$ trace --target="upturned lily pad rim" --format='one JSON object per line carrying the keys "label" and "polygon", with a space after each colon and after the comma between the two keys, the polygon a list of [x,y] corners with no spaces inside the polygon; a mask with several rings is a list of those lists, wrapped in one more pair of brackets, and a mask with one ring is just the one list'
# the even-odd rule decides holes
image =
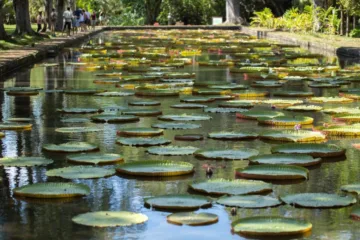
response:
{"label": "upturned lily pad rim", "polygon": [[354,184],[349,184],[341,186],[341,190],[345,192],[354,193],[358,195],[360,194],[360,183],[352,183]]}
{"label": "upturned lily pad rim", "polygon": [[[170,146],[166,146],[152,147],[147,149],[146,152],[150,154],[164,156],[178,156],[191,155],[198,150],[198,148],[190,146],[174,146],[168,145]],[[173,149],[177,151],[186,150],[184,151],[188,150],[189,151],[182,154],[176,153],[172,153],[174,152],[170,150],[172,149]],[[167,150],[165,149],[170,149],[169,151],[165,152],[167,151],[161,153],[161,152],[155,150]]]}
{"label": "upturned lily pad rim", "polygon": [[[255,156],[259,154],[259,151],[255,149],[245,148],[243,149],[239,149],[219,150],[200,150],[194,153],[195,157],[202,159],[215,160],[245,160],[253,156]],[[240,158],[232,158],[225,156],[223,156],[227,154],[233,152],[239,152],[242,156],[243,154],[247,155],[247,156]],[[221,155],[211,157],[207,155],[212,153],[224,153]]]}
{"label": "upturned lily pad rim", "polygon": [[147,128],[143,127],[139,127],[137,128],[127,128],[121,129],[116,133],[120,136],[158,136],[163,135],[164,131],[161,129]]}
{"label": "upturned lily pad rim", "polygon": [[[296,154],[306,154],[310,155],[314,157],[331,157],[342,156],[346,153],[346,149],[338,147],[338,146],[333,144],[317,143],[287,143],[289,144],[284,144],[273,147],[272,146],[271,152],[274,153],[280,153],[285,154],[283,153]],[[328,149],[327,151],[313,149],[315,150],[307,149],[306,152],[297,149],[304,147],[309,147],[312,146],[317,146],[324,147]]]}
{"label": "upturned lily pad rim", "polygon": [[[103,153],[105,154],[97,153],[90,153],[88,154],[82,153],[78,154],[75,154],[69,155],[66,157],[68,161],[74,163],[79,164],[98,165],[102,165],[111,164],[119,162],[123,162],[124,160],[123,156],[119,154],[115,154]],[[76,160],[79,158],[87,158],[87,157],[91,159],[91,157],[96,157],[100,160],[98,161],[86,161]],[[102,157],[110,157],[110,159],[108,160],[101,160]]]}
{"label": "upturned lily pad rim", "polygon": [[[50,152],[69,153],[83,152],[98,151],[99,149],[100,148],[96,146],[85,142],[67,142],[69,143],[57,144],[47,144],[43,146],[43,150],[50,151]],[[72,145],[76,147],[80,144],[88,145],[86,147],[74,149],[75,150],[69,150],[68,147],[69,146],[71,147]],[[60,148],[58,147],[63,147],[65,148]]]}
{"label": "upturned lily pad rim", "polygon": [[[135,137],[137,138],[131,137],[121,137],[116,140],[116,143],[127,146],[142,147],[155,146],[166,145],[171,144],[171,141],[162,137]],[[137,141],[139,142],[131,142],[132,140]]]}
{"label": "upturned lily pad rim", "polygon": [[[345,207],[350,206],[356,203],[357,201],[355,197],[349,195],[345,196],[341,196],[336,194],[322,193],[299,193],[297,194],[291,194],[279,197],[281,201],[285,202],[284,203],[298,207],[305,208],[334,208]],[[306,196],[313,197],[319,196],[322,200],[325,197],[331,197],[338,198],[345,201],[344,203],[316,205],[310,203],[306,203],[306,200],[300,199],[296,200],[292,200],[288,198],[304,197]]]}
{"label": "upturned lily pad rim", "polygon": [[[209,133],[207,137],[211,139],[218,140],[239,140],[254,139],[258,138],[259,134],[252,132],[240,131],[242,132],[213,132]],[[221,136],[222,135],[224,136]]]}
{"label": "upturned lily pad rim", "polygon": [[[278,164],[271,165],[269,164],[265,164],[263,165],[250,165],[244,168],[239,168],[235,170],[236,176],[237,176],[248,179],[265,180],[287,180],[306,179],[306,181],[309,177],[309,170],[303,167],[290,165]],[[258,173],[253,173],[250,171],[257,170],[264,170],[269,169],[270,174]],[[281,170],[277,169],[285,169],[291,173],[281,174]],[[276,172],[278,170],[279,174],[271,174],[271,171],[275,171]],[[290,172],[293,171],[293,173]]]}
{"label": "upturned lily pad rim", "polygon": [[[218,222],[218,217],[216,214],[208,213],[200,212],[202,213],[186,212],[180,212],[178,213],[174,213],[167,216],[167,222],[178,225],[179,225],[200,226],[213,224],[214,223]],[[186,222],[186,218],[193,217],[191,216],[195,217],[195,221],[193,220],[195,222]],[[180,220],[182,219],[177,219],[178,217],[182,217],[185,216],[185,221]],[[196,217],[200,217],[198,218],[196,222]]]}
{"label": "upturned lily pad rim", "polygon": [[0,166],[9,167],[23,167],[38,166],[42,166],[51,164],[54,162],[53,160],[42,157],[12,157],[10,158],[0,158]]}
{"label": "upturned lily pad rim", "polygon": [[[117,172],[113,169],[109,169],[97,167],[89,166],[69,166],[71,167],[67,167],[52,169],[47,171],[46,174],[49,177],[58,177],[66,179],[93,179],[109,177],[113,175]],[[80,171],[82,174],[85,173],[89,174],[89,176],[83,177],[81,177],[72,172],[73,170],[78,171]],[[92,173],[87,172],[88,170],[92,171]]]}
{"label": "upturned lily pad rim", "polygon": [[[231,196],[223,196],[219,198],[216,202],[221,205],[223,205],[227,207],[235,207],[251,209],[267,208],[271,207],[275,207],[279,206],[283,204],[278,198],[270,197],[271,196],[255,195],[235,195]],[[250,205],[246,202],[250,200],[256,200],[258,199],[269,202],[267,204],[265,203],[260,206]],[[232,203],[225,201],[230,199],[238,199],[243,200],[247,203],[244,204],[238,203]]]}
{"label": "upturned lily pad rim", "polygon": [[295,161],[289,161],[289,163],[280,163],[283,165],[292,165],[305,167],[314,165],[319,164],[322,162],[322,158],[313,158],[312,156],[304,154],[262,154],[264,155],[260,155],[249,158],[249,161],[253,164],[261,164],[259,165],[267,164],[281,164],[279,163],[272,163],[268,161],[262,162],[262,159],[270,158],[280,158],[285,157],[290,159],[293,158],[298,158],[303,161],[299,161],[293,160]]}
{"label": "upturned lily pad rim", "polygon": [[[145,198],[144,200],[145,206],[150,207],[161,209],[182,210],[191,210],[210,207],[212,206],[212,202],[211,199],[205,196],[200,195],[184,194],[168,194],[166,195],[162,195],[153,197]],[[160,199],[162,198],[166,198],[173,199],[171,198],[186,199],[194,199],[199,200],[204,202],[201,204],[194,204],[191,206],[168,205],[164,204],[162,205],[158,203],[149,203],[149,201],[154,200]]]}

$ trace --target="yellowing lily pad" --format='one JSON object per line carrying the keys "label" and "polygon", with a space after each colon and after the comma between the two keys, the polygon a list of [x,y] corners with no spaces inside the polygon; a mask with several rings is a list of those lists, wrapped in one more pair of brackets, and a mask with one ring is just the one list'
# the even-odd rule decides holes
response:
{"label": "yellowing lily pad", "polygon": [[174,224],[179,225],[185,225],[194,226],[207,225],[215,223],[218,221],[218,216],[214,214],[208,213],[181,212],[177,213],[174,213],[167,216],[167,221]]}

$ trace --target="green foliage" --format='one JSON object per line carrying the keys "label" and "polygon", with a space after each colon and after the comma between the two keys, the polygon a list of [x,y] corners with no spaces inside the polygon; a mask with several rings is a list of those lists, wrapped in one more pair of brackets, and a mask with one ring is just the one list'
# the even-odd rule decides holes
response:
{"label": "green foliage", "polygon": [[127,26],[135,26],[144,25],[144,18],[134,10],[130,7],[125,7],[120,15],[110,15],[108,24],[110,25]]}
{"label": "green foliage", "polygon": [[350,32],[350,37],[356,38],[360,38],[360,29],[358,28],[354,29]]}

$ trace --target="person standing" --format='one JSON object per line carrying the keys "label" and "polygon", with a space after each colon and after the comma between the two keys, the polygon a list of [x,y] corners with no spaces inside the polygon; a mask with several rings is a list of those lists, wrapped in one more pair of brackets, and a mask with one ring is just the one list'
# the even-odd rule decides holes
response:
{"label": "person standing", "polygon": [[85,12],[81,11],[79,20],[81,31],[82,32],[86,31],[85,30],[85,24],[84,13]]}
{"label": "person standing", "polygon": [[96,13],[94,10],[91,16],[91,22],[92,30],[95,30],[96,22]]}
{"label": "person standing", "polygon": [[72,20],[72,24],[73,36],[75,33],[79,33],[78,32],[79,23],[77,17],[75,13],[75,11],[73,13]]}
{"label": "person standing", "polygon": [[42,13],[40,10],[37,17],[37,24],[38,28],[37,29],[37,33],[39,33],[39,32],[42,28],[42,21],[43,23]]}
{"label": "person standing", "polygon": [[85,10],[86,20],[85,21],[86,25],[90,27],[91,23],[91,15],[89,11]]}
{"label": "person standing", "polygon": [[63,32],[67,29],[68,36],[70,36],[71,25],[72,21],[72,13],[70,12],[70,8],[69,6],[65,12],[64,10],[63,17],[65,21],[65,24],[63,30]]}
{"label": "person standing", "polygon": [[58,15],[54,8],[53,8],[51,13],[50,16],[50,29],[53,37],[57,36],[55,34],[55,28],[57,19],[57,15]]}

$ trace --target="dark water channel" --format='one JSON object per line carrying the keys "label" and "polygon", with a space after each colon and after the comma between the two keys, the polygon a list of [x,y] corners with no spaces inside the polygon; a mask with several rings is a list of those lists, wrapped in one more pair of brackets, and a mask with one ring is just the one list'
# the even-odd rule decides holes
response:
{"label": "dark water channel", "polygon": [[[75,107],[89,107],[98,108],[115,105],[127,107],[127,102],[140,99],[134,96],[126,97],[103,97],[71,95],[60,93],[41,93],[36,96],[26,97],[13,97],[0,92],[1,111],[0,115],[3,120],[12,117],[24,117],[32,118],[33,127],[31,131],[5,131],[6,137],[1,140],[1,157],[32,156],[45,156],[54,160],[54,164],[44,167],[19,168],[9,167],[0,169],[3,180],[0,184],[0,239],[152,239],[242,239],[242,237],[231,232],[231,222],[238,218],[261,215],[270,216],[275,215],[305,219],[313,224],[312,233],[305,239],[338,240],[353,240],[360,239],[360,223],[350,219],[351,207],[336,209],[302,209],[283,205],[277,208],[245,210],[240,208],[236,217],[230,216],[230,209],[216,204],[212,208],[198,210],[218,214],[219,222],[213,225],[197,227],[178,226],[167,223],[166,216],[170,213],[144,208],[144,197],[175,193],[187,193],[189,183],[207,179],[202,164],[209,163],[216,165],[226,165],[226,168],[217,168],[213,177],[234,179],[234,169],[247,166],[249,161],[237,161],[219,162],[199,160],[192,156],[172,157],[164,157],[146,154],[144,148],[121,146],[115,143],[117,130],[126,127],[148,127],[160,121],[155,117],[143,117],[140,122],[123,125],[87,123],[83,124],[67,124],[60,121],[65,115],[56,112],[56,108]],[[91,189],[91,193],[88,197],[60,201],[46,200],[20,199],[13,197],[12,190],[17,187],[33,183],[51,181],[68,181],[58,178],[50,178],[45,175],[47,169],[69,166],[65,154],[54,154],[42,151],[42,145],[51,143],[58,144],[69,141],[85,141],[100,146],[101,152],[123,154],[126,162],[161,159],[180,160],[194,164],[196,171],[194,175],[170,180],[147,180],[126,178],[118,175],[112,177],[93,180],[74,180],[73,182],[87,184]],[[327,142],[336,144],[347,149],[346,160],[337,159],[323,163],[319,166],[311,169],[309,180],[293,184],[274,184],[271,196],[307,192],[341,193],[340,187],[346,184],[360,182],[360,164],[358,151],[352,148],[351,144],[360,142],[358,139],[345,138],[343,139],[331,139]],[[94,85],[95,73],[76,66],[62,65],[58,67],[47,67],[37,66],[22,70],[0,83],[0,87],[21,86],[43,87],[46,91],[61,88],[100,88],[111,89],[114,85]],[[219,141],[208,139],[196,142],[182,142],[174,140],[174,135],[181,133],[196,133],[205,134],[216,131],[247,130],[262,132],[270,127],[260,126],[254,121],[236,119],[235,114],[208,113],[214,118],[210,121],[201,121],[202,128],[193,130],[166,130],[164,137],[173,141],[173,145],[184,146],[193,146],[203,149],[216,150],[244,148],[255,148],[262,154],[270,153],[271,147],[277,144],[260,141]],[[82,213],[103,210],[121,210],[145,213],[150,218],[147,223],[133,227],[125,227],[97,229],[73,224],[71,218]],[[199,67],[193,64],[179,71],[195,72],[197,81],[218,81],[222,83],[230,82],[249,85],[249,81],[243,79],[241,75],[230,74],[228,68]],[[169,106],[179,102],[179,97],[171,98],[148,98],[160,101],[163,114],[198,113],[202,114],[202,110],[173,109]],[[66,134],[54,132],[55,128],[68,126],[96,126],[104,130],[99,133],[77,134]],[[77,56],[75,51],[71,50],[45,62],[76,61]],[[319,112],[303,114],[315,118],[315,126],[331,120],[329,116]],[[337,95],[337,90],[314,90],[317,97]],[[285,85],[282,89],[312,91],[305,82],[302,86]],[[224,55],[210,55],[204,54],[195,58],[199,60],[207,58],[214,59],[224,58]],[[219,102],[215,101],[208,106],[217,106]],[[358,101],[347,106],[358,106]],[[360,87],[354,84],[350,87]]]}

